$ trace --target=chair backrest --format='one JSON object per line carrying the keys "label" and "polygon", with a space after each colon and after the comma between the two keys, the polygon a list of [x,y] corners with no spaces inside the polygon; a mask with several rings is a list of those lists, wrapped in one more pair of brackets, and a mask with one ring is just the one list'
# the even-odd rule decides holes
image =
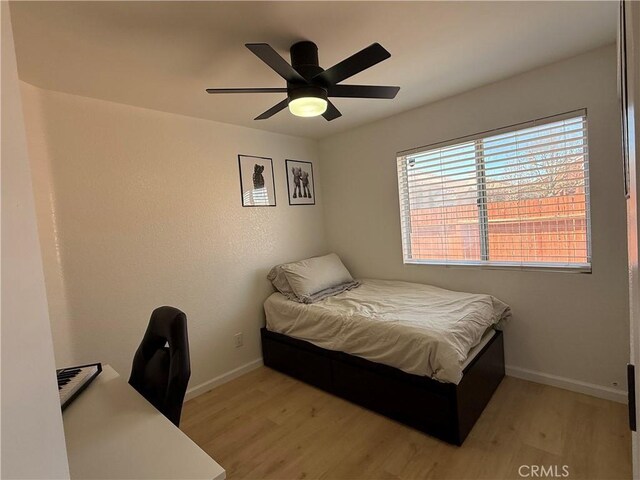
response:
{"label": "chair backrest", "polygon": [[182,406],[190,375],[190,362],[186,315],[181,311],[171,306],[163,306],[154,310],[141,343],[135,354],[129,383],[164,415],[178,427]]}

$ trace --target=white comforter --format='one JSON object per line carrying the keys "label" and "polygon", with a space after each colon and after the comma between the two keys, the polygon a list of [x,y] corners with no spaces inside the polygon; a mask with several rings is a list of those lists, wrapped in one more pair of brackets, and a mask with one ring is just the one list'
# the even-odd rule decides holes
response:
{"label": "white comforter", "polygon": [[443,382],[459,383],[462,377],[462,366],[471,348],[478,344],[487,329],[510,315],[509,307],[492,296],[455,292],[427,285],[395,281],[362,280],[362,286],[309,305],[294,302],[279,293],[272,294],[264,303],[268,330],[307,341],[325,349],[344,352],[398,368],[408,373],[427,376]]}

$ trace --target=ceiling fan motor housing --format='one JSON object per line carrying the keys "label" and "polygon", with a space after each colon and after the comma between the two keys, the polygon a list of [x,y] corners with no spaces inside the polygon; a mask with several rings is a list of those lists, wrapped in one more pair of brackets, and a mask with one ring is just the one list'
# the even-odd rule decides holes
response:
{"label": "ceiling fan motor housing", "polygon": [[315,76],[324,70],[319,66],[318,53],[318,48],[315,43],[308,41],[301,41],[291,46],[290,49],[291,63],[295,70],[303,76],[308,82]]}
{"label": "ceiling fan motor housing", "polygon": [[[291,63],[295,70],[309,82],[315,76],[324,70],[319,66],[318,51],[316,44],[310,41],[302,41],[294,44],[290,49]],[[291,82],[287,82],[288,94],[288,101],[290,102],[296,99],[306,97],[314,97],[328,100],[327,94],[327,90],[321,86],[313,84],[300,84]]]}

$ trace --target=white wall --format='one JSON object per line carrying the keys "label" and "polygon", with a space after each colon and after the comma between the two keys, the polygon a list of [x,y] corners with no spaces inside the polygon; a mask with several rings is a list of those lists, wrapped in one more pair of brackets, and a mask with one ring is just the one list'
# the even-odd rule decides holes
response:
{"label": "white wall", "polygon": [[[506,362],[512,374],[622,400],[629,349],[629,328],[627,294],[625,208],[623,193],[620,140],[620,116],[616,91],[616,51],[612,45],[401,114],[321,141],[320,150],[323,168],[326,230],[330,249],[339,253],[356,276],[406,280],[432,284],[456,290],[490,293],[513,306],[514,318],[505,331]],[[593,249],[593,274],[581,274],[416,265],[403,265],[396,171],[396,152],[584,107],[588,109]]]}
{"label": "white wall", "polygon": [[1,285],[2,304],[1,309],[1,418],[1,476],[5,479],[28,478],[68,478],[69,474],[63,432],[62,419],[56,383],[53,351],[34,206],[33,194],[26,147],[24,123],[9,12],[7,1],[1,3],[2,63],[1,155],[2,159],[1,190],[2,219],[1,224]]}
{"label": "white wall", "polygon": [[[166,304],[180,308],[188,315],[192,366],[191,388],[261,358],[259,330],[265,320],[261,302],[273,291],[265,277],[270,267],[276,263],[326,253],[322,207],[322,167],[317,161],[317,142],[214,122],[49,91],[24,84],[22,88],[34,177],[38,186],[37,207],[57,360],[61,364],[101,361],[112,364],[122,375],[129,375],[131,361],[154,307]],[[241,206],[237,154],[273,157],[277,198],[277,208],[245,208]],[[315,161],[316,186],[319,190],[317,206],[288,206],[284,158]],[[233,336],[238,332],[244,332],[244,347],[235,348]]]}
{"label": "white wall", "polygon": [[[99,360],[111,364],[125,376],[152,308],[169,303],[188,312],[193,362],[192,388],[260,358],[258,329],[263,321],[262,301],[271,290],[264,276],[272,264],[336,250],[356,276],[405,279],[459,290],[490,293],[513,305],[514,318],[506,330],[506,351],[509,373],[622,400],[629,343],[626,275],[624,202],[622,190],[614,46],[595,51],[322,140],[318,159],[317,142],[44,90],[22,84],[48,295],[57,362],[67,364]],[[583,107],[588,108],[593,232],[593,275],[580,274],[402,265],[395,159],[397,151]],[[278,208],[241,208],[236,155],[240,153],[274,157]],[[314,161],[319,200],[315,207],[287,206],[284,163],[286,157]],[[245,347],[233,347],[233,333],[244,331]]]}

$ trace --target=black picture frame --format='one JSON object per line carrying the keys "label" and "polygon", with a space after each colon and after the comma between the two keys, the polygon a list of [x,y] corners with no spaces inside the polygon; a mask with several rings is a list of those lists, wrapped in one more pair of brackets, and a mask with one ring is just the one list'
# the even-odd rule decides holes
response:
{"label": "black picture frame", "polygon": [[[286,159],[285,164],[289,205],[294,206],[307,206],[316,204],[316,197],[315,182],[313,168],[313,163],[309,161],[305,161]],[[304,181],[298,177],[296,182],[296,177],[293,170],[295,168],[301,168],[302,172],[308,174],[308,180],[305,186]]]}
{"label": "black picture frame", "polygon": [[[238,154],[238,163],[241,193],[241,202],[243,207],[273,207],[277,206],[276,199],[275,178],[272,158],[252,155],[248,155]],[[256,187],[256,182],[262,182],[262,187]],[[256,171],[258,166],[262,166],[262,170]]]}

